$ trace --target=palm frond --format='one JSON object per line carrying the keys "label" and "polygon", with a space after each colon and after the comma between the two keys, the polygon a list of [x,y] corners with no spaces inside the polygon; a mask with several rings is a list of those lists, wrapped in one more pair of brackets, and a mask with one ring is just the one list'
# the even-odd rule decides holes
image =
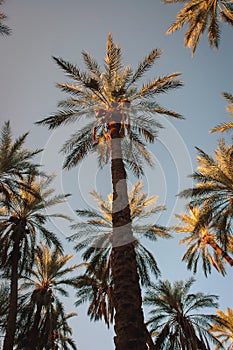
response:
{"label": "palm frond", "polygon": [[151,67],[154,63],[157,58],[159,58],[162,53],[162,50],[154,48],[138,65],[138,66],[133,75],[132,78],[127,86],[127,88],[128,88],[144,75]]}

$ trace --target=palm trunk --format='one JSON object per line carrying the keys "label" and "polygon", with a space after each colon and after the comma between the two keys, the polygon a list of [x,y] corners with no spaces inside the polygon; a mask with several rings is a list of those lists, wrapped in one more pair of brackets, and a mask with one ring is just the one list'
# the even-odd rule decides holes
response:
{"label": "palm trunk", "polygon": [[20,258],[20,243],[22,232],[22,228],[20,224],[14,229],[13,235],[13,249],[11,255],[11,273],[10,290],[9,307],[9,311],[7,321],[6,332],[4,340],[3,350],[13,350],[16,327],[17,310],[18,302],[18,262]]}
{"label": "palm trunk", "polygon": [[111,168],[113,192],[112,221],[113,228],[112,247],[112,253],[111,266],[114,285],[115,329],[116,336],[114,338],[115,346],[116,350],[147,350],[146,340],[147,336],[145,330],[143,313],[142,308],[142,301],[141,292],[137,270],[136,256],[134,246],[134,239],[132,231],[130,210],[129,206],[126,179],[126,174],[124,164],[122,158],[120,132],[120,123],[116,121],[112,121],[109,126],[111,137]]}
{"label": "palm trunk", "polygon": [[38,303],[40,304],[37,304],[37,307],[34,320],[33,326],[31,331],[30,332],[30,345],[32,349],[35,349],[37,344],[38,344],[39,340],[39,324],[41,319],[42,303]]}

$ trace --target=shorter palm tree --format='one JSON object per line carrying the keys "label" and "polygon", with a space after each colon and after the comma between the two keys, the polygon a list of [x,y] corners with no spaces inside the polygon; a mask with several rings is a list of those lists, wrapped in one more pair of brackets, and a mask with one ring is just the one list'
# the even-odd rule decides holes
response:
{"label": "shorter palm tree", "polygon": [[[12,193],[10,197],[3,196],[0,202],[0,267],[4,269],[5,273],[10,279],[9,313],[4,344],[4,350],[11,350],[13,346],[14,336],[16,327],[16,323],[18,296],[18,282],[22,272],[31,267],[34,258],[35,248],[37,244],[37,235],[40,234],[48,245],[54,244],[61,252],[63,248],[56,235],[44,226],[50,217],[60,217],[68,219],[68,217],[62,214],[50,214],[44,210],[56,204],[63,203],[66,199],[67,195],[62,195],[52,196],[54,190],[48,187],[53,179],[53,177],[43,178],[39,181],[33,174],[22,181],[22,186],[17,194]],[[26,190],[30,187],[30,191]]]}
{"label": "shorter palm tree", "polygon": [[205,31],[207,27],[208,33],[208,38],[210,47],[214,47],[218,48],[219,44],[220,34],[220,28],[219,19],[233,26],[233,5],[232,0],[163,0],[164,3],[179,3],[177,2],[185,3],[183,8],[178,12],[175,22],[168,28],[167,33],[168,35],[179,29],[184,25],[187,24],[188,28],[185,34],[184,41],[185,46],[191,47],[193,55],[195,53],[196,47],[200,37]]}
{"label": "shorter palm tree", "polygon": [[148,289],[144,299],[144,303],[151,307],[150,313],[151,316],[147,323],[149,327],[150,332],[155,339],[155,350],[166,349],[174,350],[178,349],[187,350],[195,350],[200,349],[205,350],[209,350],[209,340],[218,345],[223,349],[220,342],[210,333],[209,329],[212,322],[218,323],[220,318],[215,315],[200,313],[198,311],[207,308],[216,308],[218,297],[215,295],[205,295],[202,293],[188,293],[195,280],[191,277],[187,282],[180,281],[176,281],[172,284],[168,281],[160,281]]}
{"label": "shorter palm tree", "polygon": [[[112,195],[109,195],[107,200],[104,200],[103,197],[93,190],[91,194],[98,204],[98,210],[87,209],[85,210],[76,210],[76,214],[81,218],[85,219],[86,221],[79,222],[71,226],[73,230],[78,231],[68,239],[75,242],[74,248],[78,251],[85,249],[82,256],[84,260],[89,262],[88,267],[91,270],[98,265],[101,269],[101,266],[105,267],[110,258],[112,246]],[[156,241],[158,237],[167,238],[171,237],[168,228],[158,224],[142,223],[148,218],[155,214],[159,214],[161,211],[165,210],[165,206],[161,205],[154,205],[157,199],[156,195],[148,198],[147,194],[142,192],[142,182],[138,181],[129,193],[129,204],[132,221],[132,230],[135,237],[134,246],[135,244],[137,262],[141,283],[143,285],[147,285],[150,280],[150,272],[154,273],[157,277],[159,274],[159,269],[153,256],[146,247],[140,243],[140,239],[146,238],[152,241]]]}
{"label": "shorter palm tree", "polygon": [[[21,318],[24,323],[23,330],[21,327],[18,337],[18,342],[20,339],[20,344],[27,342],[29,349],[33,348],[39,344],[38,350],[47,349],[54,349],[56,343],[65,341],[66,334],[71,333],[71,329],[67,326],[66,318],[70,318],[65,316],[63,305],[56,294],[68,297],[69,295],[65,287],[70,286],[75,287],[76,283],[75,278],[71,275],[79,265],[66,266],[73,257],[72,255],[62,255],[59,249],[57,248],[50,252],[48,245],[41,244],[38,248],[36,253],[34,266],[30,269],[24,277],[24,282],[21,286],[22,290],[31,289],[27,294],[28,300],[25,307],[21,310]],[[70,338],[71,347],[73,343]],[[64,324],[61,323],[63,319]]]}
{"label": "shorter palm tree", "polygon": [[[225,92],[221,94],[229,103],[229,105],[227,105],[226,110],[230,114],[229,117],[232,118],[233,118],[233,95],[229,93]],[[213,128],[210,132],[212,133],[216,131],[221,132],[223,132],[229,130],[233,128],[233,122],[228,122],[230,123],[222,123]]]}
{"label": "shorter palm tree", "polygon": [[225,266],[225,262],[228,262],[233,267],[233,258],[227,253],[233,253],[233,237],[228,234],[227,237],[227,243],[225,247],[221,247],[221,241],[218,245],[218,237],[212,229],[211,231],[211,225],[206,225],[203,219],[205,208],[205,204],[202,210],[197,206],[189,208],[189,214],[183,213],[174,216],[181,221],[181,224],[174,227],[177,233],[187,233],[186,237],[179,242],[184,243],[189,246],[182,259],[187,262],[188,269],[193,269],[193,272],[196,273],[199,259],[201,258],[203,270],[206,276],[211,272],[211,266],[215,266],[216,270],[224,275],[226,274]]}
{"label": "shorter palm tree", "polygon": [[[109,195],[106,201],[97,193],[94,190],[91,194],[98,204],[98,210],[93,210],[89,209],[76,211],[77,215],[85,220],[72,226],[77,232],[68,239],[75,242],[75,248],[77,251],[84,250],[82,256],[86,264],[86,272],[77,278],[77,306],[84,302],[89,302],[88,314],[92,320],[98,320],[103,319],[108,327],[113,321],[114,311],[113,288],[113,283],[111,267],[111,252],[112,247],[111,243],[112,237],[112,195]],[[157,278],[160,272],[154,257],[150,252],[139,240],[147,238],[154,242],[158,237],[171,238],[167,228],[158,224],[142,223],[148,218],[166,209],[161,205],[155,205],[157,198],[156,196],[147,197],[147,194],[142,192],[142,182],[138,181],[133,187],[128,195],[132,221],[132,227],[135,238],[134,242],[138,269],[141,285],[146,286],[150,284],[152,272]]]}
{"label": "shorter palm tree", "polygon": [[[224,350],[231,350],[233,345],[233,311],[231,308],[227,308],[226,312],[220,311],[222,310],[217,310],[217,315],[221,318],[222,322],[222,324],[221,325],[214,323],[211,326],[210,331],[214,334],[216,338],[218,338],[221,343],[226,346]],[[218,345],[214,348],[217,350],[221,349]]]}

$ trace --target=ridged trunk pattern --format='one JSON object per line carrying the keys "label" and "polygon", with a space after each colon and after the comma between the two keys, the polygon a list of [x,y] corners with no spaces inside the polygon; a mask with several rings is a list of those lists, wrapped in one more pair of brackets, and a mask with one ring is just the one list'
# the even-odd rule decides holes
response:
{"label": "ridged trunk pattern", "polygon": [[4,340],[3,350],[13,350],[14,340],[16,328],[17,307],[18,303],[18,264],[20,257],[20,243],[24,229],[20,223],[15,228],[12,235],[13,243],[13,248],[11,254],[11,272],[10,289],[9,306],[9,310],[6,329],[6,332]]}
{"label": "ridged trunk pattern", "polygon": [[109,125],[111,136],[111,166],[113,193],[112,220],[113,230],[111,264],[114,287],[115,326],[114,327],[116,335],[114,339],[116,350],[147,350],[146,339],[146,335],[142,305],[141,289],[139,283],[139,278],[137,270],[136,255],[134,247],[134,239],[132,231],[131,220],[127,189],[125,168],[122,158],[120,131],[120,123],[112,121]]}

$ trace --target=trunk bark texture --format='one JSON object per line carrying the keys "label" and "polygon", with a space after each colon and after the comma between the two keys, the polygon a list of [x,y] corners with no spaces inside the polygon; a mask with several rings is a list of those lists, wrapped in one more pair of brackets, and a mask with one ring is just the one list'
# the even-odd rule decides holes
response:
{"label": "trunk bark texture", "polygon": [[39,324],[41,319],[42,303],[38,303],[37,306],[35,317],[32,329],[29,333],[29,341],[31,348],[32,349],[36,349],[36,347],[39,341]]}
{"label": "trunk bark texture", "polygon": [[117,121],[112,121],[109,125],[111,137],[111,166],[113,193],[112,220],[113,229],[111,265],[114,285],[115,329],[116,336],[114,337],[115,347],[116,350],[147,350],[147,335],[145,329],[142,307],[142,302],[141,291],[139,283],[139,278],[137,270],[136,255],[134,247],[134,239],[132,231],[130,210],[129,206],[126,179],[126,173],[122,157],[120,131],[121,124]]}
{"label": "trunk bark texture", "polygon": [[16,327],[17,309],[18,303],[18,264],[20,257],[20,244],[22,236],[24,229],[20,223],[15,228],[12,235],[13,243],[13,249],[11,253],[11,272],[10,291],[9,306],[9,310],[6,329],[6,332],[4,340],[3,350],[13,350],[14,342]]}

